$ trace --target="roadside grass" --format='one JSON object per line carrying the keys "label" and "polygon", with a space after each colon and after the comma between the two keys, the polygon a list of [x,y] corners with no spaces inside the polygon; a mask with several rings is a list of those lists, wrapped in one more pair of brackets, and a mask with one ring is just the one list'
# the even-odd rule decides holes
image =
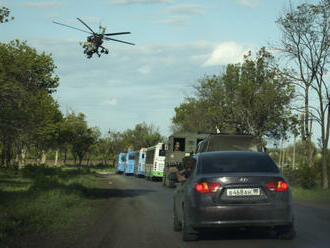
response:
{"label": "roadside grass", "polygon": [[78,219],[87,215],[92,211],[92,205],[108,197],[107,190],[102,187],[96,173],[97,169],[90,170],[88,169],[66,168],[39,166],[27,166],[19,170],[0,169],[0,243],[5,244],[10,242],[21,236],[33,233],[49,232],[56,231],[67,228]]}
{"label": "roadside grass", "polygon": [[310,201],[318,203],[330,203],[330,190],[325,190],[320,188],[308,189],[304,189],[300,187],[291,187],[292,194],[294,199]]}
{"label": "roadside grass", "polygon": [[90,168],[90,171],[93,172],[99,172],[106,173],[115,172],[115,168],[103,167],[105,168],[99,167],[101,168]]}

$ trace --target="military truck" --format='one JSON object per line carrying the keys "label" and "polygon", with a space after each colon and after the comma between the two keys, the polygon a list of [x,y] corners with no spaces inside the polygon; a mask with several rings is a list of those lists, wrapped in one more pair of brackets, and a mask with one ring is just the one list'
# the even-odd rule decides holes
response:
{"label": "military truck", "polygon": [[197,145],[196,153],[216,151],[246,151],[263,152],[264,150],[263,143],[258,140],[256,136],[248,135],[243,135],[223,134],[211,134],[208,136]]}
{"label": "military truck", "polygon": [[172,178],[176,171],[182,169],[182,161],[185,156],[196,151],[197,144],[210,134],[207,133],[191,132],[178,132],[169,136],[168,141],[166,154],[165,161],[165,165],[163,175],[163,185],[169,187],[175,187],[176,180]]}
{"label": "military truck", "polygon": [[[180,153],[173,151],[171,146],[174,142],[175,145],[175,137],[178,137],[177,133],[176,135],[170,136],[168,152],[166,156],[164,173],[163,182],[164,185],[170,187],[175,187],[175,183],[177,180],[177,172],[185,169],[183,161],[185,156],[191,155],[194,153],[198,153],[214,151],[265,151],[261,143],[255,136],[249,135],[220,134],[204,134],[204,139],[197,139],[197,145],[195,145],[196,149],[191,151],[192,146]],[[188,135],[187,137],[193,137],[192,133],[190,136]],[[203,134],[199,134],[199,137],[203,136]],[[190,153],[186,154],[190,151]]]}

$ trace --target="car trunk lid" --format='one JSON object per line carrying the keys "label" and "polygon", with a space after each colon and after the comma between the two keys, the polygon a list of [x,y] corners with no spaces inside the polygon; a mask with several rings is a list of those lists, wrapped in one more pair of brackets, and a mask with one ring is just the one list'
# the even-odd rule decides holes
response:
{"label": "car trunk lid", "polygon": [[280,173],[228,173],[224,174],[222,173],[215,175],[204,175],[198,178],[196,182],[197,184],[204,183],[211,185],[219,184],[220,186],[217,192],[210,192],[211,197],[213,202],[220,204],[244,204],[261,203],[272,202],[276,197],[276,192],[272,192],[267,186],[267,184],[280,182],[284,180]]}

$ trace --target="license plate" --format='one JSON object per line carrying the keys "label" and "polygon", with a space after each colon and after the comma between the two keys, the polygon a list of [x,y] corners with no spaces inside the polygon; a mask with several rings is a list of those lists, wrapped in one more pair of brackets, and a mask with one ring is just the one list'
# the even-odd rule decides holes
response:
{"label": "license plate", "polygon": [[235,189],[227,189],[227,196],[233,196],[231,197],[240,196],[256,196],[260,195],[260,189],[258,188],[239,188]]}

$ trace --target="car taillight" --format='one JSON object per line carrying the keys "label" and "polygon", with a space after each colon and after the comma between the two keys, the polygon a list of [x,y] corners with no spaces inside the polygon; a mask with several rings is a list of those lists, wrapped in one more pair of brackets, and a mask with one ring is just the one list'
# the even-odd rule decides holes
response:
{"label": "car taillight", "polygon": [[276,182],[271,182],[266,184],[267,188],[271,191],[287,191],[288,189],[288,183],[283,181],[278,181]]}
{"label": "car taillight", "polygon": [[202,193],[214,193],[218,191],[221,185],[219,184],[213,183],[204,182],[196,184],[195,188],[197,192]]}

